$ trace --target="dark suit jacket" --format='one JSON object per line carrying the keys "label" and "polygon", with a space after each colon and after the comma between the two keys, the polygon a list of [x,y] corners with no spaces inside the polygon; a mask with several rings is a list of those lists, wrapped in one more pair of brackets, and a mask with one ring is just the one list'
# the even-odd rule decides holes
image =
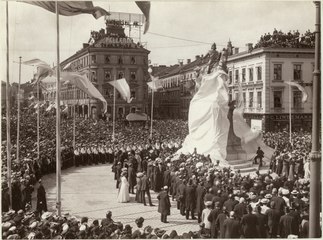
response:
{"label": "dark suit jacket", "polygon": [[170,208],[171,206],[169,196],[167,192],[165,191],[163,191],[158,194],[157,199],[159,200],[158,211],[159,213],[164,214],[170,215]]}
{"label": "dark suit jacket", "polygon": [[167,186],[170,187],[171,185],[171,175],[169,170],[165,170],[167,171],[164,171],[163,180],[163,186]]}
{"label": "dark suit jacket", "polygon": [[135,171],[133,167],[128,167],[128,180],[129,186],[134,186],[136,183],[136,178]]}
{"label": "dark suit jacket", "polygon": [[195,186],[191,185],[187,185],[185,189],[185,206],[187,210],[191,210],[191,211],[195,209]]}
{"label": "dark suit jacket", "polygon": [[241,222],[243,230],[243,234],[245,238],[255,238],[259,237],[258,234],[258,228],[257,230],[258,223],[258,219],[256,215],[254,214],[246,214],[242,217]]}
{"label": "dark suit jacket", "polygon": [[203,211],[204,207],[204,196],[206,192],[205,188],[203,186],[199,185],[198,185],[196,189],[196,210],[199,214],[200,213]]}
{"label": "dark suit jacket", "polygon": [[241,226],[239,220],[229,218],[225,220],[223,224],[224,232],[224,238],[240,238],[241,232],[240,234]]}
{"label": "dark suit jacket", "polygon": [[144,191],[150,190],[150,182],[148,178],[146,177],[148,176],[143,176],[141,179],[141,190]]}

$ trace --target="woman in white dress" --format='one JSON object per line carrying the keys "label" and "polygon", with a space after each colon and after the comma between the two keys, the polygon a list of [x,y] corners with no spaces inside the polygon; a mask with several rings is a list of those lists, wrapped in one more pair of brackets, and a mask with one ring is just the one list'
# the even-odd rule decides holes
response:
{"label": "woman in white dress", "polygon": [[126,172],[122,172],[121,177],[121,185],[119,189],[118,197],[117,199],[119,203],[122,203],[129,202],[130,199],[129,194],[129,184],[126,177]]}

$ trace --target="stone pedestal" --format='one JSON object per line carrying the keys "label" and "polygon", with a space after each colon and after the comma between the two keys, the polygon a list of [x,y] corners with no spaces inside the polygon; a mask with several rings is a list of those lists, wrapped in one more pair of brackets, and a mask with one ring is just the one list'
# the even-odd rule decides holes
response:
{"label": "stone pedestal", "polygon": [[234,109],[235,101],[230,101],[229,106],[228,118],[230,122],[227,145],[227,155],[226,159],[231,166],[235,169],[239,169],[242,172],[256,171],[256,167],[252,167],[252,161],[247,160],[247,155],[245,151],[242,149],[241,144],[241,139],[235,135],[233,127],[233,113]]}

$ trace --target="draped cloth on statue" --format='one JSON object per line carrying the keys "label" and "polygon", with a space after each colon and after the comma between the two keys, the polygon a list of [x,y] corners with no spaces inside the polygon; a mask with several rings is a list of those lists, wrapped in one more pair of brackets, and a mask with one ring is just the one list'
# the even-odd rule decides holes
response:
{"label": "draped cloth on statue", "polygon": [[[226,161],[228,136],[230,126],[230,122],[228,118],[229,106],[228,107],[229,99],[228,88],[226,83],[227,75],[223,70],[216,70],[209,74],[203,74],[197,81],[199,88],[190,103],[189,114],[188,119],[189,133],[184,142],[181,149],[178,150],[173,159],[178,158],[180,153],[186,154],[193,153],[195,147],[198,154],[210,155],[213,163],[219,160],[221,165],[226,165],[229,163]],[[270,159],[274,150],[263,143],[261,133],[252,131],[243,118],[242,90],[240,87],[238,106],[233,112],[233,128],[235,135],[241,139],[241,146],[248,156],[246,160],[253,159],[259,146],[264,152],[265,158]]]}
{"label": "draped cloth on statue", "polygon": [[256,156],[256,152],[259,146],[264,153],[264,158],[270,160],[275,150],[265,144],[262,139],[262,135],[260,131],[252,131],[248,124],[245,121],[243,117],[244,109],[244,104],[243,93],[242,88],[240,84],[238,84],[238,95],[236,101],[236,107],[233,112],[233,118],[232,116],[233,126],[233,130],[236,136],[241,139],[241,145],[242,149],[247,153],[247,160],[252,159]]}
{"label": "draped cloth on statue", "polygon": [[229,128],[230,124],[227,116],[229,108],[228,104],[229,98],[227,85],[226,81],[227,75],[223,70],[217,70],[209,74],[202,75],[200,87],[190,103],[188,120],[189,130],[189,134],[186,138],[181,149],[178,150],[178,154],[182,153],[184,154],[193,153],[195,148],[199,154],[209,155],[214,163],[217,160],[224,161],[226,157],[226,150]]}
{"label": "draped cloth on statue", "polygon": [[264,153],[264,158],[270,160],[275,150],[265,144],[262,139],[262,135],[260,131],[252,131],[248,124],[245,121],[243,117],[243,107],[240,108],[238,108],[234,109],[233,114],[233,127],[235,135],[239,137],[241,140],[241,146],[244,151],[245,151],[247,155],[247,159],[252,159],[256,156],[256,152],[259,146],[261,148]]}

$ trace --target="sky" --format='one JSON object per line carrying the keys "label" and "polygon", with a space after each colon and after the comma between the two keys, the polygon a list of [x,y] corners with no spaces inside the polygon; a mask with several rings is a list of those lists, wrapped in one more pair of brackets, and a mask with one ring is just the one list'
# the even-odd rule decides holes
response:
{"label": "sky", "polygon": [[[206,54],[214,41],[219,49],[225,47],[230,39],[234,47],[245,48],[246,42],[255,44],[264,33],[273,32],[274,28],[287,32],[291,30],[297,30],[302,33],[309,29],[313,32],[315,27],[315,6],[312,1],[183,1],[151,1],[150,26],[148,33],[142,36],[142,42],[146,43],[147,48],[150,52],[149,57],[151,64],[164,65],[173,65],[178,63],[178,59],[193,59],[197,55]],[[25,61],[36,58],[46,61],[51,65],[56,62],[56,15],[36,6],[16,1],[9,1],[9,66],[10,82],[18,82],[19,70],[19,56]],[[92,15],[84,14],[71,17],[60,16],[60,58],[61,62],[82,48],[82,44],[88,42],[91,30],[98,30],[105,27],[103,18],[96,20]],[[5,2],[1,1],[0,6],[1,80],[6,81],[6,43],[5,39],[6,33]],[[129,1],[125,2],[107,1],[93,1],[94,5],[115,12],[141,13],[135,2]],[[29,81],[37,69],[33,67],[22,65],[21,83]],[[137,37],[136,31],[132,31],[133,37]],[[186,39],[186,41],[177,39],[176,38]]]}

